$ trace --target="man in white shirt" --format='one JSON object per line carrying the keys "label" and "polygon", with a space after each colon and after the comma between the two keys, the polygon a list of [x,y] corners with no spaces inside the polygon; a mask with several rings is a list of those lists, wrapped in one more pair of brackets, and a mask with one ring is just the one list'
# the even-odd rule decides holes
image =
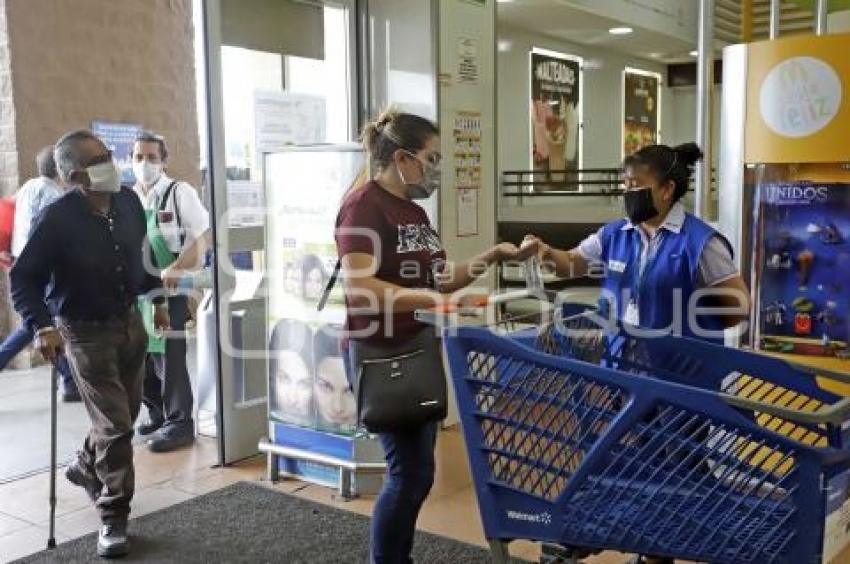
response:
{"label": "man in white shirt", "polygon": [[[15,195],[15,210],[11,249],[13,258],[19,257],[28,241],[33,221],[46,207],[61,197],[66,192],[59,177],[53,153],[54,147],[50,145],[41,149],[36,156],[36,163],[39,176],[28,180]],[[0,370],[4,369],[10,361],[33,341],[34,335],[28,327],[23,325],[7,336],[6,340],[0,345]],[[81,398],[66,359],[62,355],[56,363],[62,379],[62,399],[66,402],[80,402]]]}
{"label": "man in white shirt", "polygon": [[[135,139],[133,153],[133,170],[137,181],[134,188],[148,214],[148,238],[154,263],[165,278],[176,262],[197,264],[199,260],[185,260],[203,256],[205,249],[205,234],[210,227],[209,214],[200,201],[197,191],[190,184],[170,179],[165,172],[168,160],[168,146],[161,136],[144,131]],[[149,420],[138,427],[140,435],[151,435],[148,445],[152,452],[166,452],[191,444],[194,439],[193,400],[191,385],[186,363],[186,341],[184,332],[186,322],[190,316],[187,295],[171,294],[168,299],[172,333],[165,339],[164,353],[148,352],[143,400],[148,410]]]}

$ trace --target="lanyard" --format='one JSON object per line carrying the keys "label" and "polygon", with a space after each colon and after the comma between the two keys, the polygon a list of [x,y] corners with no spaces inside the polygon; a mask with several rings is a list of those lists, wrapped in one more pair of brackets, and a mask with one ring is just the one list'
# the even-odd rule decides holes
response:
{"label": "lanyard", "polygon": [[643,240],[641,233],[637,233],[640,244],[635,247],[635,258],[634,262],[637,269],[637,273],[632,275],[632,292],[631,301],[637,303],[641,291],[644,286],[647,271],[649,270],[658,253],[658,250],[663,242],[665,232],[660,229],[652,239],[647,238],[647,245],[646,260],[642,262],[643,250]]}

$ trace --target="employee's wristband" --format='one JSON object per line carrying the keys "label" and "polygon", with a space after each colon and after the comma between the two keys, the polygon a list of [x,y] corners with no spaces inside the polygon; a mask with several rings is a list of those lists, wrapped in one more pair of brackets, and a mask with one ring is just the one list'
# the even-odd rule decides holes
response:
{"label": "employee's wristband", "polygon": [[165,296],[161,295],[159,295],[151,299],[151,301],[155,307],[167,307],[167,302]]}
{"label": "employee's wristband", "polygon": [[56,332],[58,328],[51,326],[46,326],[48,327],[43,327],[37,330],[35,334],[36,337],[39,337],[50,332]]}

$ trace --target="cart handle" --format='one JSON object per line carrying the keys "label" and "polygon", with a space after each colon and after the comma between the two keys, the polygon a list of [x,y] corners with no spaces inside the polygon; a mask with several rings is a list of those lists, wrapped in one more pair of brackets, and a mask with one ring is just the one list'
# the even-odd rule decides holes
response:
{"label": "cart handle", "polygon": [[[483,297],[472,304],[472,308],[483,308],[492,305],[500,305],[519,300],[532,298],[536,297],[534,293],[527,290],[517,290],[515,291],[503,292]],[[430,308],[430,310],[439,313],[453,313],[467,309],[456,303],[445,303]]]}
{"label": "cart handle", "polygon": [[784,407],[727,393],[720,393],[721,397],[728,403],[737,407],[777,416],[789,420],[816,425],[826,424],[830,423],[839,425],[845,422],[850,414],[850,397],[846,397],[831,405],[822,407],[815,411],[807,412]]}
{"label": "cart handle", "polygon": [[850,384],[850,374],[824,369],[816,368],[794,362],[788,362],[793,368],[814,377],[820,377],[841,383]]}

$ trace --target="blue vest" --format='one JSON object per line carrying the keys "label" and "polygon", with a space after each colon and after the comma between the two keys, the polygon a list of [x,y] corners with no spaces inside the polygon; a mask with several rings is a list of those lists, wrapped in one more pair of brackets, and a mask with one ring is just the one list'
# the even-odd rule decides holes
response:
{"label": "blue vest", "polygon": [[[600,312],[607,316],[613,307],[617,320],[623,320],[630,300],[635,299],[639,313],[639,325],[645,328],[671,331],[677,334],[681,326],[681,335],[722,343],[722,339],[710,339],[695,334],[689,321],[688,306],[692,294],[698,289],[699,260],[708,241],[720,233],[691,214],[687,213],[679,234],[662,228],[655,237],[661,237],[654,252],[648,257],[643,275],[640,274],[641,235],[637,228],[623,229],[627,222],[624,218],[605,225],[602,231],[602,260],[606,269],[600,306]],[[724,328],[720,318],[711,316],[697,316],[698,328],[720,331]],[[710,306],[702,300],[699,304],[703,307]],[[721,236],[727,246],[731,247],[726,239]],[[677,307],[681,313],[675,315]]]}

